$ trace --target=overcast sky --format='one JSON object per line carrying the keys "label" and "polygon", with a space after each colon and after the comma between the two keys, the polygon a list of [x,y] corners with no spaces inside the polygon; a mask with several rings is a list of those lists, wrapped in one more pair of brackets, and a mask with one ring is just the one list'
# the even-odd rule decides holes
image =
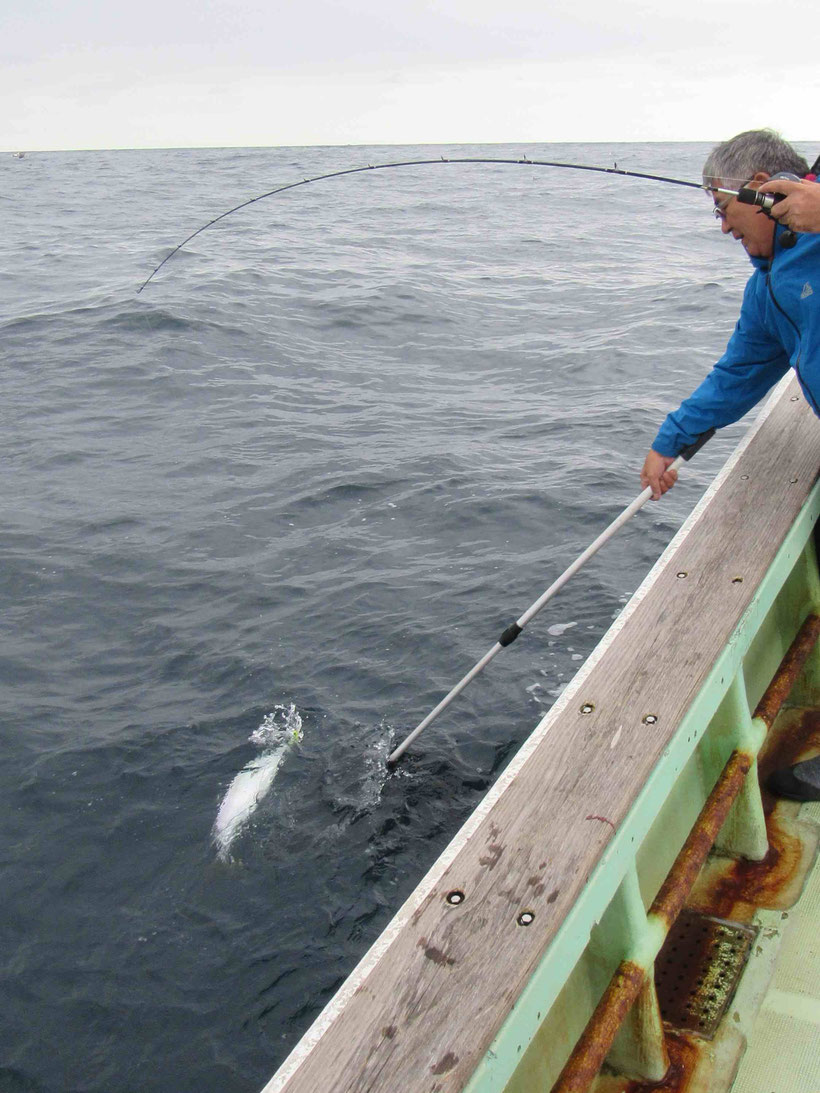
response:
{"label": "overcast sky", "polygon": [[772,126],[795,141],[820,137],[820,81],[816,61],[820,12],[810,0],[675,0],[273,0],[0,0],[0,148],[6,150],[398,143],[721,140],[745,128]]}

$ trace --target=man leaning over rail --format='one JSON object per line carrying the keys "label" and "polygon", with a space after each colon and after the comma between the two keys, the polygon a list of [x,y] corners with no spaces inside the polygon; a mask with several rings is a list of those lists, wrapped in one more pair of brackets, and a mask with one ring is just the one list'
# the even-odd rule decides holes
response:
{"label": "man leaning over rail", "polygon": [[[740,241],[755,268],[745,288],[739,319],[722,357],[699,387],[664,421],[645,460],[641,475],[641,485],[652,487],[654,501],[674,485],[678,474],[669,467],[681,450],[710,428],[726,426],[746,414],[792,366],[810,407],[820,417],[820,234],[790,235],[788,228],[753,205],[740,203],[736,197],[714,194],[714,212],[723,232]],[[819,231],[817,182],[768,181],[782,171],[802,178],[808,174],[808,164],[791,145],[770,130],[749,130],[714,148],[703,166],[703,184],[737,190],[743,186],[785,193],[792,206],[783,209],[782,220],[799,231]],[[820,800],[820,757],[774,773],[768,786],[779,794],[802,800]],[[806,184],[812,189],[797,202],[795,189]]]}

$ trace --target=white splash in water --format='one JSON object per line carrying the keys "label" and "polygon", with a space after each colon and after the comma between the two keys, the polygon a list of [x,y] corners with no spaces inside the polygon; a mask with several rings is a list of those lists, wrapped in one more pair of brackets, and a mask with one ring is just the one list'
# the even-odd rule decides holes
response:
{"label": "white splash in water", "polygon": [[277,705],[250,736],[249,741],[265,749],[236,775],[224,795],[215,820],[212,834],[219,858],[227,861],[232,843],[269,790],[288,750],[303,739],[302,719],[292,702],[288,707]]}
{"label": "white splash in water", "polygon": [[363,778],[359,806],[368,811],[377,805],[386,781],[390,774],[386,765],[386,758],[393,751],[395,731],[383,722],[378,726],[378,734],[374,742],[364,748],[362,758]]}

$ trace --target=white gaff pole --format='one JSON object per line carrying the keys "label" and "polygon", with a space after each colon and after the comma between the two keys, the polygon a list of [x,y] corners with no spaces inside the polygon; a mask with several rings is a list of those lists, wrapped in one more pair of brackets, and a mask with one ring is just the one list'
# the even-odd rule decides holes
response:
{"label": "white gaff pole", "polygon": [[[387,758],[387,766],[395,764],[408,747],[428,725],[437,718],[500,651],[515,640],[529,621],[549,602],[605,543],[646,504],[652,495],[652,489],[649,485],[643,490],[520,617],[504,631],[496,643],[468,672]],[[712,429],[683,451],[667,469],[677,471],[684,462],[689,460],[715,433]]]}

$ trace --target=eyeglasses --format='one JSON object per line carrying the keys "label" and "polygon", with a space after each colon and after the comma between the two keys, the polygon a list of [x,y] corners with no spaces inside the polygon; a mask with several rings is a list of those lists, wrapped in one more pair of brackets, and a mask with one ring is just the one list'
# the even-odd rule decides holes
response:
{"label": "eyeglasses", "polygon": [[[736,195],[730,195],[719,202],[715,202],[715,206],[713,212],[714,217],[720,221],[726,221],[726,211],[730,203]],[[749,184],[747,180],[740,189],[742,189]]]}

